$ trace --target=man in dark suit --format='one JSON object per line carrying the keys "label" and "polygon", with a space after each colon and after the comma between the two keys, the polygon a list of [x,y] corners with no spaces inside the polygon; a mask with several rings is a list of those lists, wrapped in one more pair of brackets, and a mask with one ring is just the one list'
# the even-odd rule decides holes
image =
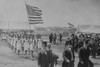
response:
{"label": "man in dark suit", "polygon": [[62,42],[62,34],[60,32],[59,37],[60,42]]}
{"label": "man in dark suit", "polygon": [[57,59],[59,58],[57,54],[56,56],[55,52],[54,54],[51,48],[51,43],[48,43],[48,48],[47,52],[48,50],[48,55],[50,58],[49,57],[50,66],[48,67],[54,67],[54,65],[57,65]]}
{"label": "man in dark suit", "polygon": [[84,46],[80,48],[79,55],[79,60],[78,67],[93,67],[93,63],[91,62],[89,58],[90,54],[90,51],[88,47],[88,41],[84,41]]}
{"label": "man in dark suit", "polygon": [[49,67],[50,63],[50,57],[48,51],[46,50],[47,46],[47,42],[43,42],[43,49],[39,52],[38,61],[38,66],[41,67]]}
{"label": "man in dark suit", "polygon": [[49,41],[51,44],[53,40],[53,36],[52,32],[49,36]]}
{"label": "man in dark suit", "polygon": [[74,67],[74,64],[75,56],[72,50],[72,46],[71,45],[67,45],[64,52],[63,53],[63,58],[64,60],[62,64],[62,67]]}
{"label": "man in dark suit", "polygon": [[53,39],[53,44],[56,44],[57,36],[56,32],[55,34],[54,32]]}

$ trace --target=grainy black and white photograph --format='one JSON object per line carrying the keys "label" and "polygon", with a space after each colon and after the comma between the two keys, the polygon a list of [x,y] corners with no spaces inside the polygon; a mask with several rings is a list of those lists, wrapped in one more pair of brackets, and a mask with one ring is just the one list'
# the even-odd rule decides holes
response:
{"label": "grainy black and white photograph", "polygon": [[0,0],[0,67],[100,67],[100,0]]}

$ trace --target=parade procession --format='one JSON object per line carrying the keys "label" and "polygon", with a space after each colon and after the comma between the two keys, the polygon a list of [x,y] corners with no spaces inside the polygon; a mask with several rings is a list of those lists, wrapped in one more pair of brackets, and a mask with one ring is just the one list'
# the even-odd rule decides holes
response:
{"label": "parade procession", "polygon": [[98,0],[42,0],[0,0],[0,48],[0,67],[100,67],[100,6],[100,1]]}
{"label": "parade procession", "polygon": [[[8,43],[8,47],[19,56],[22,54],[24,55],[24,58],[29,58],[34,61],[34,60],[38,60],[38,65],[40,65],[40,67],[53,67],[58,64],[58,62],[59,56],[52,52],[52,51],[51,47],[55,45],[57,45],[54,39],[55,39],[54,37],[52,38],[51,34],[54,35],[51,33],[49,37],[48,37],[49,39],[47,43],[47,41],[43,41],[42,36],[38,34],[39,35],[33,35],[21,33],[2,33],[1,36],[1,40],[6,42]],[[100,57],[100,35],[96,34],[79,34],[81,35],[72,34],[65,42],[64,47],[64,51],[62,55],[63,55],[63,58],[62,67],[74,67],[75,57],[75,53],[78,53],[79,55],[79,61],[77,67],[94,67],[94,65],[90,59],[89,58],[91,55],[91,58],[96,59],[99,55]],[[42,53],[44,52],[46,51],[48,53],[45,55]],[[56,40],[57,42],[61,42],[60,40]],[[60,35],[59,38],[61,35],[60,33]],[[42,66],[43,65],[45,66]]]}

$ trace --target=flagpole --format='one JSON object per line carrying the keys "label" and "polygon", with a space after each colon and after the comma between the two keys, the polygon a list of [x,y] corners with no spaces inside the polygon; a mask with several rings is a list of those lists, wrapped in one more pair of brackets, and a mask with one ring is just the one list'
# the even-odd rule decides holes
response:
{"label": "flagpole", "polygon": [[9,31],[9,24],[10,24],[8,20],[8,33]]}
{"label": "flagpole", "polygon": [[[28,25],[29,27],[30,32],[31,30],[30,23]],[[29,22],[28,14],[26,12],[28,21]],[[25,2],[24,0],[25,4],[26,7],[26,1]],[[25,7],[26,9],[27,12],[27,8]]]}
{"label": "flagpole", "polygon": [[36,30],[35,24],[34,23],[34,31],[37,35]]}
{"label": "flagpole", "polygon": [[9,30],[9,20],[8,22],[8,32]]}

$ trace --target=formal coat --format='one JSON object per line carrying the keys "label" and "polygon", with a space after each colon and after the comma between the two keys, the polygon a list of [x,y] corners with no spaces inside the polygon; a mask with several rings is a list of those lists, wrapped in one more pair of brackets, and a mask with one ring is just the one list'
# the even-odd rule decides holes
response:
{"label": "formal coat", "polygon": [[50,57],[48,51],[41,51],[38,56],[38,63],[39,67],[49,67],[50,63]]}
{"label": "formal coat", "polygon": [[50,48],[48,51],[47,49],[49,58],[50,66],[48,67],[55,67],[53,66],[57,64],[57,59],[59,58],[57,54],[56,56],[55,52],[54,54]]}
{"label": "formal coat", "polygon": [[59,39],[61,43],[62,41],[62,34],[59,34]]}
{"label": "formal coat", "polygon": [[85,47],[81,47],[79,53],[79,60],[78,67],[93,67],[93,63],[91,62],[89,58],[90,54],[90,52],[88,48],[86,49]]}
{"label": "formal coat", "polygon": [[[74,67],[74,63],[75,57],[72,51],[71,51],[67,49],[66,49],[63,54],[63,58],[64,60],[62,64],[62,67]],[[69,63],[68,61],[69,59]]]}
{"label": "formal coat", "polygon": [[53,36],[52,32],[49,36],[49,41],[51,44],[53,40]]}

